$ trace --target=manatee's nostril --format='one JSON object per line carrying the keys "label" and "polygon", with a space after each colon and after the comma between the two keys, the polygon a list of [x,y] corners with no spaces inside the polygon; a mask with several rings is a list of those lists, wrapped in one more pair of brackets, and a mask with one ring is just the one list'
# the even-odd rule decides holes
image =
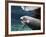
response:
{"label": "manatee's nostril", "polygon": [[20,21],[23,21],[21,18]]}

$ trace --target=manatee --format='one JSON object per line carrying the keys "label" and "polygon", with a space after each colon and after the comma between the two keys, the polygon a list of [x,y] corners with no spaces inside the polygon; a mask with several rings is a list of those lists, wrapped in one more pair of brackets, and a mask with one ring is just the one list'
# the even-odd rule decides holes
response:
{"label": "manatee", "polygon": [[40,26],[41,22],[40,19],[34,18],[30,16],[22,16],[21,18],[20,16],[21,22],[22,24],[26,25],[32,29],[33,30],[40,30],[41,28],[41,24]]}

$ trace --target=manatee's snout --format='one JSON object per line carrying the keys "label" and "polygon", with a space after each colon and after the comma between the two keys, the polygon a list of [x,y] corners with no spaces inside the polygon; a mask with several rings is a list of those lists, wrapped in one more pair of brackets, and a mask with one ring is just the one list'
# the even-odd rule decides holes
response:
{"label": "manatee's snout", "polygon": [[20,19],[20,21],[23,21],[23,19]]}
{"label": "manatee's snout", "polygon": [[20,21],[23,21],[23,17],[20,17]]}
{"label": "manatee's snout", "polygon": [[20,17],[21,22],[25,23],[29,23],[29,21],[25,16],[21,16],[23,17]]}
{"label": "manatee's snout", "polygon": [[25,25],[23,18],[24,17],[20,17],[20,19],[21,23]]}
{"label": "manatee's snout", "polygon": [[20,17],[21,22],[23,19],[23,17]]}

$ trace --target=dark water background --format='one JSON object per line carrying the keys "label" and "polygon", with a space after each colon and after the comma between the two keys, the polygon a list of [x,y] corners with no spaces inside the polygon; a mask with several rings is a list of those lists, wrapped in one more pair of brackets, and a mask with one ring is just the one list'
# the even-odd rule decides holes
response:
{"label": "dark water background", "polygon": [[26,25],[23,25],[20,20],[20,17],[25,16],[37,17],[36,16],[36,15],[35,11],[25,11],[20,7],[22,6],[11,6],[11,31],[20,31],[29,30],[33,30]]}

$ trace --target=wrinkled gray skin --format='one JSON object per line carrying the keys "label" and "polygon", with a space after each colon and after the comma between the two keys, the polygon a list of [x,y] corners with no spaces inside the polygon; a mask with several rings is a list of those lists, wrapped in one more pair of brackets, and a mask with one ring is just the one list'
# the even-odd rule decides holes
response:
{"label": "wrinkled gray skin", "polygon": [[40,20],[29,16],[22,16],[21,18],[20,16],[21,22],[22,24],[27,25],[31,28],[33,29],[31,30],[40,30]]}

